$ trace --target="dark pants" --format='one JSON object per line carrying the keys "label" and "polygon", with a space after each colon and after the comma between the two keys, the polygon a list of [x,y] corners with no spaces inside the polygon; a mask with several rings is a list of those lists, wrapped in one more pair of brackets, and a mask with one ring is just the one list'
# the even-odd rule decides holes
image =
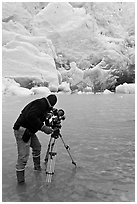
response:
{"label": "dark pants", "polygon": [[20,171],[24,170],[28,160],[30,151],[30,146],[32,149],[32,154],[34,158],[37,157],[39,157],[41,152],[41,145],[36,135],[37,134],[32,135],[28,142],[26,144],[22,139],[22,137],[26,129],[27,128],[20,127],[19,130],[14,130],[14,134],[16,139],[17,144],[18,156],[16,167],[17,172],[18,171]]}

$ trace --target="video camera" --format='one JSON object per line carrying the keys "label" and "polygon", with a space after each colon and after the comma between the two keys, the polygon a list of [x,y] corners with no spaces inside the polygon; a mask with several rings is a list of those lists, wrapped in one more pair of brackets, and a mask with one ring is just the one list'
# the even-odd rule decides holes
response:
{"label": "video camera", "polygon": [[50,112],[47,113],[45,120],[45,124],[48,126],[52,127],[53,129],[55,128],[60,129],[61,127],[61,120],[65,120],[65,114],[64,110],[60,109],[59,110],[54,108],[53,107],[50,111]]}

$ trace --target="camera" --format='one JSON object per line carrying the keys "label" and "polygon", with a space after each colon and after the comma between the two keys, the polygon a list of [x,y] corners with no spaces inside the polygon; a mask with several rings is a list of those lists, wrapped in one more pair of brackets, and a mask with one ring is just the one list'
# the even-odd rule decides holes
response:
{"label": "camera", "polygon": [[65,113],[63,109],[57,109],[53,108],[50,110],[51,111],[47,113],[45,120],[45,124],[48,126],[52,127],[53,129],[55,128],[60,129],[61,127],[61,120],[65,120]]}

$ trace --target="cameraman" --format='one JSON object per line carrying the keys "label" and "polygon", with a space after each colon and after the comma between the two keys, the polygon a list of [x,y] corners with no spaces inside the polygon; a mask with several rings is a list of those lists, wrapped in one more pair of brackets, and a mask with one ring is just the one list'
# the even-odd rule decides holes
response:
{"label": "cameraman", "polygon": [[31,102],[27,105],[25,107],[21,112],[21,113],[15,123],[13,128],[14,130],[14,134],[16,139],[18,152],[18,158],[16,166],[16,171],[17,179],[18,183],[24,183],[25,181],[25,177],[24,179],[25,173],[25,167],[27,163],[29,157],[29,153],[30,147],[32,148],[32,152],[34,165],[34,170],[42,171],[41,170],[40,161],[41,145],[35,133],[40,130],[41,131],[47,134],[49,134],[53,133],[53,129],[52,128],[45,125],[44,122],[46,114],[50,111],[57,101],[57,99],[56,95],[52,94],[45,98],[37,99]]}

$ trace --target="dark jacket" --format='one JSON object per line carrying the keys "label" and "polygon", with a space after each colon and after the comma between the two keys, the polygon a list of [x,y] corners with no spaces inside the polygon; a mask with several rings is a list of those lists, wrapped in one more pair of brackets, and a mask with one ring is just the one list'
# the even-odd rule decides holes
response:
{"label": "dark jacket", "polygon": [[35,133],[39,130],[41,129],[41,128],[44,124],[45,117],[46,113],[50,110],[49,105],[46,98],[40,98],[42,99],[37,99],[31,102],[27,105],[25,107],[21,112],[21,113],[15,123],[13,128],[14,130],[18,130],[20,126],[21,126],[28,129],[31,133]]}

